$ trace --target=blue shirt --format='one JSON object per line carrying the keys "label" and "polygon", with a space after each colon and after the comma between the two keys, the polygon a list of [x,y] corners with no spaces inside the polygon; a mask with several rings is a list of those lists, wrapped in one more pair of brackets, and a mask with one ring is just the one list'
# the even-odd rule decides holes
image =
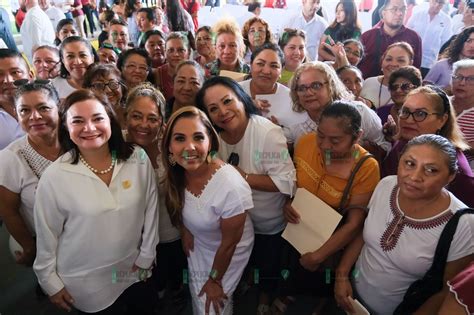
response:
{"label": "blue shirt", "polygon": [[4,41],[8,48],[14,50],[14,51],[18,51],[17,47],[14,40],[11,30],[11,25],[8,13],[5,9],[0,7],[0,38]]}

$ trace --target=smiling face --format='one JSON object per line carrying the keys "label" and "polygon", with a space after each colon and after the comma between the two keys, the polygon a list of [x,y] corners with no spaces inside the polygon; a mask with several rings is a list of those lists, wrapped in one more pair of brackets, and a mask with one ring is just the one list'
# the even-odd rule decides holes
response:
{"label": "smiling face", "polygon": [[339,23],[343,24],[345,21],[345,13],[344,8],[342,3],[341,3],[337,5],[336,10],[336,22]]}
{"label": "smiling face", "polygon": [[94,58],[91,52],[85,43],[78,41],[76,42],[72,42],[64,46],[62,51],[63,57],[63,62],[66,69],[69,73],[72,78],[76,80],[82,80],[86,71],[88,66],[94,62]]}
{"label": "smiling face", "polygon": [[198,92],[202,85],[201,79],[197,70],[194,66],[190,65],[185,65],[180,67],[176,74],[174,81],[174,87],[173,94],[174,92],[175,101],[182,106],[187,105],[194,105],[197,92]]}
{"label": "smiling face", "polygon": [[115,48],[116,47],[122,51],[127,49],[128,48],[129,36],[127,27],[122,25],[116,24],[110,26],[109,35],[109,40],[112,44]]}
{"label": "smiling face", "polygon": [[158,109],[158,107],[152,99],[146,96],[139,96],[129,106],[127,113],[126,127],[128,131],[129,140],[143,147],[146,147],[153,143],[157,138],[162,125],[162,118]]}
{"label": "smiling face", "polygon": [[216,85],[207,89],[203,99],[211,120],[215,125],[230,133],[241,129],[249,121],[245,111],[244,105],[230,88],[222,85]]}
{"label": "smiling face", "polygon": [[92,88],[93,92],[97,95],[105,95],[109,102],[113,107],[119,106],[123,95],[123,88],[120,82],[120,78],[113,73],[109,72],[103,76],[93,79],[91,83]]}
{"label": "smiling face", "polygon": [[300,36],[293,36],[288,42],[286,46],[285,46],[283,50],[285,58],[285,66],[288,70],[293,71],[302,63],[305,57],[305,40]]}
{"label": "smiling face", "polygon": [[44,48],[36,50],[33,56],[33,65],[36,71],[38,78],[46,80],[47,79],[53,79],[59,75],[60,67],[60,59],[58,53],[55,53],[49,49]]}
{"label": "smiling face", "polygon": [[[424,134],[436,134],[444,125],[448,119],[447,114],[442,114],[442,110],[438,104],[434,104],[432,99],[421,93],[413,94],[407,97],[400,111],[401,112],[405,110],[412,112],[423,111],[429,114],[423,121],[419,122],[415,121],[411,115],[406,119],[399,118],[400,137],[403,139],[408,141],[417,136]],[[433,113],[441,113],[440,115],[436,115]]]}
{"label": "smiling face", "polygon": [[331,97],[330,92],[325,74],[318,70],[314,69],[309,69],[303,72],[298,79],[297,86],[304,85],[308,87],[314,83],[318,83],[317,85],[321,88],[317,90],[311,88],[307,88],[304,92],[297,92],[299,102],[306,111],[310,113],[315,113],[322,112],[327,105],[331,102]]}
{"label": "smiling face", "polygon": [[57,132],[59,118],[58,109],[54,101],[49,98],[46,93],[39,91],[32,91],[21,94],[23,95],[18,100],[16,110],[18,114],[19,122],[23,130],[31,137],[40,137],[49,136]]}
{"label": "smiling face", "polygon": [[100,48],[97,53],[98,53],[99,58],[99,62],[103,64],[111,64],[116,65],[118,58],[118,57],[115,51],[111,49],[105,48]]}
{"label": "smiling face", "polygon": [[[464,80],[452,80],[452,90],[454,95],[456,99],[467,100],[474,100],[474,86],[471,82],[467,82],[464,78]],[[454,74],[455,76],[460,77],[468,78],[470,77],[474,77],[474,68],[459,68]]]}
{"label": "smiling face", "polygon": [[[395,80],[393,85],[389,88],[392,100],[395,104],[400,105],[404,103],[409,92],[415,88],[415,87],[411,82],[411,81],[405,78],[401,77],[400,77]],[[410,87],[409,89],[407,88]]]}
{"label": "smiling face", "polygon": [[199,117],[181,117],[183,118],[178,118],[173,127],[170,137],[169,151],[178,165],[184,168],[186,172],[193,172],[199,170],[203,167],[207,167],[206,159],[211,146],[210,139],[206,128]]}
{"label": "smiling face", "polygon": [[253,48],[260,46],[267,40],[266,37],[266,27],[260,22],[256,21],[250,26],[248,34],[249,44],[250,42],[250,47]]}
{"label": "smiling face", "polygon": [[171,68],[174,68],[182,61],[189,58],[189,52],[186,47],[182,39],[174,38],[173,39],[169,39],[166,43],[166,59],[168,63]]}
{"label": "smiling face", "polygon": [[395,46],[386,51],[384,58],[382,60],[382,71],[384,75],[388,77],[394,71],[399,68],[403,66],[411,65],[412,61],[408,52],[404,49],[398,46]]}
{"label": "smiling face", "polygon": [[15,56],[16,57],[11,57],[0,59],[0,94],[8,96],[14,96],[16,90],[16,86],[12,83],[17,80],[24,79],[30,79],[33,77],[31,72],[28,69],[25,61]]}
{"label": "smiling face", "polygon": [[273,90],[275,84],[280,77],[281,73],[282,66],[279,58],[277,52],[270,49],[265,49],[257,55],[252,63],[251,69],[252,81],[260,92],[261,93],[267,94]]}
{"label": "smiling face", "polygon": [[429,144],[415,145],[411,147],[401,156],[398,168],[397,177],[400,190],[400,194],[409,199],[431,199],[437,196],[446,185],[453,179],[455,175],[450,175],[448,165],[447,156]]}
{"label": "smiling face", "polygon": [[88,151],[94,151],[106,149],[108,150],[108,141],[111,136],[111,125],[109,117],[103,105],[98,100],[85,100],[74,104],[67,110],[66,117],[66,124],[70,137],[71,141],[75,143],[81,152]]}
{"label": "smiling face", "polygon": [[124,79],[127,86],[132,87],[137,85],[146,81],[149,71],[147,63],[146,58],[140,55],[136,54],[132,54],[125,60],[122,71],[122,75]]}

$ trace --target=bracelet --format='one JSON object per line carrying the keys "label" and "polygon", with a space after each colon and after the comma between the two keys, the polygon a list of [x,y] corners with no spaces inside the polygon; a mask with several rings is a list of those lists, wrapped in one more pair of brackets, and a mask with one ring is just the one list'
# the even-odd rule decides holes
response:
{"label": "bracelet", "polygon": [[248,181],[248,178],[249,174],[247,173],[245,173],[245,181],[249,182]]}

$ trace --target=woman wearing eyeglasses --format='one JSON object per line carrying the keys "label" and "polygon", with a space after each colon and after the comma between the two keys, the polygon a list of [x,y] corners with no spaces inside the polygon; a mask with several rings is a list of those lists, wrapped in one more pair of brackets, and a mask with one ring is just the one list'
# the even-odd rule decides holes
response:
{"label": "woman wearing eyeglasses", "polygon": [[[290,126],[291,137],[296,145],[301,136],[316,131],[323,110],[337,100],[353,100],[354,96],[350,93],[338,77],[334,69],[328,64],[320,62],[302,64],[296,71],[290,83],[290,94],[293,105],[293,111],[306,114],[306,118],[304,122]],[[379,148],[387,152],[390,148],[390,144],[386,142],[382,133],[382,126],[379,118],[374,111],[364,104],[360,102],[353,102],[362,117],[362,130],[364,130],[362,136],[363,146],[371,152],[384,155]]]}
{"label": "woman wearing eyeglasses", "polygon": [[134,48],[126,51],[119,55],[119,59],[117,63],[117,68],[121,71],[123,80],[127,88],[130,89],[136,86],[141,83],[148,81],[154,84],[154,79],[152,73],[152,62],[148,54],[144,49],[138,48]]}
{"label": "woman wearing eyeglasses", "polygon": [[403,104],[404,103],[409,92],[416,88],[421,86],[422,80],[421,72],[416,68],[412,66],[406,66],[398,69],[391,73],[388,84],[388,86],[391,96],[391,101],[389,104],[379,107],[376,111],[382,121],[382,125],[386,123],[389,115],[392,117],[394,122],[398,125],[398,115]]}
{"label": "woman wearing eyeglasses", "polygon": [[472,206],[472,185],[465,181],[465,176],[473,178],[473,174],[465,156],[462,151],[469,149],[469,145],[466,143],[457,123],[455,113],[451,103],[445,92],[438,88],[433,86],[424,86],[413,90],[408,95],[398,115],[398,124],[399,130],[398,139],[382,164],[382,177],[396,174],[401,154],[408,141],[420,135],[429,134],[435,134],[443,136],[451,142],[455,147],[457,151],[457,156],[458,170],[454,179],[447,188],[459,199],[467,204]]}
{"label": "woman wearing eyeglasses", "polygon": [[15,97],[15,105],[19,122],[26,135],[13,142],[0,152],[0,211],[0,215],[11,237],[10,241],[11,247],[17,242],[22,249],[14,251],[16,263],[31,266],[36,256],[36,234],[33,210],[35,202],[35,194],[39,179],[50,164],[57,159],[61,152],[57,135],[59,122],[58,108],[59,98],[57,92],[51,84],[46,82],[28,83],[27,79],[16,81],[19,85]]}
{"label": "woman wearing eyeglasses", "polygon": [[212,34],[210,26],[202,26],[197,30],[196,35],[196,43],[197,55],[194,60],[199,63],[203,68],[207,64],[215,60],[216,58],[215,46],[213,44]]}
{"label": "woman wearing eyeglasses", "polygon": [[36,48],[33,52],[33,65],[35,69],[38,79],[48,80],[53,79],[59,76],[60,70],[60,62],[59,51],[56,47],[45,45]]}
{"label": "woman wearing eyeglasses", "polygon": [[184,34],[177,32],[173,32],[168,35],[165,45],[165,49],[166,63],[156,69],[154,76],[157,85],[167,101],[173,97],[173,82],[177,66],[181,61],[189,59],[189,55],[190,51],[188,38]]}
{"label": "woman wearing eyeglasses", "polygon": [[111,65],[97,64],[93,64],[87,71],[84,77],[83,88],[89,88],[96,94],[106,97],[109,102],[112,106],[117,116],[117,118],[122,129],[125,129],[125,113],[126,109],[124,102],[125,97],[127,94],[127,90],[120,73],[115,66]]}
{"label": "woman wearing eyeglasses", "polygon": [[278,82],[286,86],[287,86],[294,73],[299,66],[305,61],[306,57],[306,36],[304,32],[300,30],[294,29],[285,29],[279,40],[278,44],[283,52],[285,61],[281,76]]}
{"label": "woman wearing eyeglasses", "polygon": [[286,139],[281,128],[269,120],[258,115],[258,111],[249,95],[234,80],[224,77],[214,77],[206,81],[196,97],[197,105],[207,113],[219,134],[219,156],[225,161],[233,165],[252,189],[252,194],[254,206],[249,212],[255,231],[255,244],[249,264],[252,268],[257,268],[262,279],[260,289],[267,294],[260,295],[258,305],[258,314],[267,314],[271,302],[269,294],[274,289],[280,273],[278,262],[280,258],[283,243],[281,234],[286,225],[283,214],[283,206],[287,198],[293,195],[295,187],[295,169],[286,144]]}
{"label": "woman wearing eyeglasses", "polygon": [[117,315],[128,314],[153,315],[156,295],[148,278],[154,261],[158,239],[157,196],[156,180],[152,165],[143,149],[124,141],[120,127],[111,106],[106,100],[89,90],[81,89],[68,96],[62,104],[60,116],[59,139],[65,154],[49,167],[42,177],[37,189],[34,215],[37,238],[38,253],[34,265],[34,270],[44,291],[48,294],[52,303],[59,308],[69,311],[74,307],[81,315],[100,312]]}

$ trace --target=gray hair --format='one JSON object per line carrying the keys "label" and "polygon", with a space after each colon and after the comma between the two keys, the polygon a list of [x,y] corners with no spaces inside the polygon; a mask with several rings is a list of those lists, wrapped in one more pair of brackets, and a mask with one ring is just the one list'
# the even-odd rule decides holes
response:
{"label": "gray hair", "polygon": [[154,102],[157,107],[157,109],[162,118],[164,118],[164,113],[165,109],[166,101],[162,93],[151,84],[146,82],[147,83],[142,83],[130,90],[126,99],[126,109],[127,115],[132,103],[139,97],[148,97]]}
{"label": "gray hair", "polygon": [[453,74],[457,72],[458,70],[463,69],[474,68],[474,60],[472,59],[464,59],[457,61],[453,64],[452,69],[453,67]]}

